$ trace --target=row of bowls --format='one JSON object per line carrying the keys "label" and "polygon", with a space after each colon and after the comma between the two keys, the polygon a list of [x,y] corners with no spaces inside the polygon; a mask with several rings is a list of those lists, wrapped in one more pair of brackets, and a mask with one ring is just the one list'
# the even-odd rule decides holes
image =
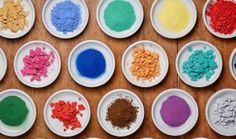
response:
{"label": "row of bowls", "polygon": [[[83,0],[74,0],[73,2],[80,5],[82,12],[82,24],[75,31],[70,33],[64,34],[62,32],[58,32],[52,24],[50,19],[51,15],[51,11],[54,6],[61,1],[55,0],[47,0],[43,8],[42,13],[42,18],[44,25],[49,32],[56,37],[64,39],[67,39],[75,37],[84,31],[87,25],[89,18],[89,13],[86,2]],[[144,17],[143,8],[139,0],[134,0],[129,2],[134,6],[137,18],[136,24],[132,28],[127,31],[123,32],[114,32],[107,28],[103,20],[103,13],[105,6],[111,1],[107,0],[102,0],[98,3],[96,14],[97,22],[102,31],[108,35],[115,38],[125,38],[130,36],[134,34],[141,27]],[[174,39],[180,38],[188,34],[194,27],[197,20],[197,11],[194,2],[191,0],[184,0],[188,8],[190,9],[193,16],[190,23],[185,31],[178,33],[174,33],[165,31],[160,25],[159,21],[155,18],[157,13],[160,9],[160,5],[162,5],[163,1],[155,0],[152,5],[150,13],[150,17],[152,25],[157,32],[161,35],[167,38]],[[21,37],[25,35],[30,31],[33,26],[35,19],[35,10],[31,0],[23,0],[23,2],[25,9],[30,11],[27,19],[29,23],[28,27],[22,31],[18,31],[17,33],[10,32],[9,30],[3,31],[0,32],[0,36],[11,39],[15,39]],[[236,37],[236,30],[233,34],[227,35],[221,34],[215,31],[210,27],[209,23],[209,19],[206,15],[206,11],[208,6],[214,0],[207,0],[207,1],[203,9],[202,15],[204,23],[207,29],[213,34],[218,37],[223,38],[231,38]],[[3,1],[0,4],[1,5]]]}

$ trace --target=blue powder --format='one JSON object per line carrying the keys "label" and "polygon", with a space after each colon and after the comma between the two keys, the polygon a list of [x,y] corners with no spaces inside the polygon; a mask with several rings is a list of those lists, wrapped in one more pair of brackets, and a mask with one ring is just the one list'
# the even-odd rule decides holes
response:
{"label": "blue powder", "polygon": [[83,76],[89,78],[93,78],[91,79],[97,78],[102,75],[105,71],[106,67],[106,62],[104,57],[102,53],[97,50],[93,49],[88,49],[83,51],[79,54],[78,55],[76,61],[76,67],[79,73]]}
{"label": "blue powder", "polygon": [[236,53],[233,58],[233,64],[232,62],[233,66],[233,70],[235,75],[236,75]]}
{"label": "blue powder", "polygon": [[57,31],[62,32],[65,34],[69,33],[67,32],[72,32],[78,28],[78,27],[82,22],[81,12],[81,8],[80,5],[77,5],[70,1],[71,0],[66,0],[66,1],[55,4],[57,5],[52,9],[51,14],[51,19],[52,23],[55,27]]}

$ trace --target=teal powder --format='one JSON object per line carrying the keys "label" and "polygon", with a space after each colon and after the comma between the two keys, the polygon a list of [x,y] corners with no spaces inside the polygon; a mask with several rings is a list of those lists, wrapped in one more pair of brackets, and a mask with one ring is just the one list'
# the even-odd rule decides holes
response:
{"label": "teal powder", "polygon": [[106,8],[104,12],[104,16],[105,24],[112,30],[116,32],[119,32],[127,30],[131,28],[134,23],[136,19],[135,13],[134,9],[130,3],[123,0],[117,0],[110,2],[108,6]]}
{"label": "teal powder", "polygon": [[192,81],[196,81],[205,77],[207,81],[215,74],[215,71],[218,67],[217,63],[215,61],[216,56],[214,55],[214,51],[212,50],[205,50],[207,51],[201,50],[195,50],[188,59],[188,60],[183,63],[182,67],[183,73],[187,74],[190,77]]}

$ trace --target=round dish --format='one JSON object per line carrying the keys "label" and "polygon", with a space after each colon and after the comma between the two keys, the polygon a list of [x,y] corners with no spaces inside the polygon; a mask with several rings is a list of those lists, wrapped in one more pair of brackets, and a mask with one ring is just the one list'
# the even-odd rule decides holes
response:
{"label": "round dish", "polygon": [[236,80],[236,68],[234,68],[234,64],[236,64],[236,48],[235,48],[232,53],[230,57],[229,66],[230,71],[232,76],[233,76],[234,80]]}
{"label": "round dish", "polygon": [[[139,87],[150,87],[154,86],[158,84],[164,79],[167,74],[169,66],[168,57],[164,49],[158,44],[151,41],[145,40],[141,41],[139,41],[134,43],[126,49],[126,50],[123,55],[121,64],[123,73],[128,81],[134,85],[138,86]],[[160,55],[160,59],[161,73],[159,76],[152,80],[137,80],[136,77],[134,77],[130,71],[131,64],[132,62],[132,49],[136,48],[139,47],[144,47],[144,48],[157,53]]]}
{"label": "round dish", "polygon": [[[102,128],[108,133],[114,136],[119,137],[124,137],[132,134],[138,130],[142,123],[144,118],[144,108],[142,103],[138,96],[132,92],[128,90],[122,89],[117,89],[109,92],[101,99],[97,108],[97,118]],[[115,100],[118,98],[128,98],[133,100],[133,105],[139,107],[136,121],[130,125],[130,129],[124,128],[125,129],[116,128],[112,126],[111,122],[106,121],[106,111],[109,105],[110,104]]]}
{"label": "round dish", "polygon": [[[56,49],[50,44],[46,42],[42,41],[32,41],[23,45],[17,52],[14,59],[14,70],[18,79],[24,84],[30,87],[35,88],[42,88],[47,86],[53,83],[57,78],[60,72],[61,66],[61,61],[60,56]],[[24,66],[23,58],[30,53],[30,49],[34,49],[38,47],[43,47],[46,49],[44,50],[48,52],[52,51],[54,53],[55,57],[55,59],[53,63],[49,68],[48,66],[48,77],[43,77],[42,76],[41,81],[31,81],[31,80],[30,76],[25,76],[25,77],[21,74],[21,70]]]}
{"label": "round dish", "polygon": [[[71,137],[80,134],[87,126],[90,120],[91,113],[89,103],[88,103],[86,98],[80,93],[76,91],[67,89],[63,90],[58,91],[49,97],[44,107],[44,119],[46,123],[46,124],[51,131],[57,135],[61,136],[62,137]],[[56,102],[60,100],[68,101],[72,102],[76,102],[85,106],[86,110],[82,112],[83,116],[84,117],[81,117],[77,116],[77,117],[81,123],[81,128],[77,128],[73,130],[69,129],[67,129],[66,133],[63,129],[63,123],[56,119],[52,119],[51,117],[52,113],[50,105],[51,102]]]}
{"label": "round dish", "polygon": [[0,133],[6,136],[12,137],[16,137],[22,135],[28,131],[33,125],[36,119],[36,108],[34,103],[30,96],[26,93],[20,90],[16,89],[10,89],[2,91],[0,97],[0,101],[9,96],[16,96],[22,99],[25,103],[29,111],[26,121],[19,126],[15,127],[8,126],[4,124],[0,121]]}
{"label": "round dish", "polygon": [[209,4],[213,2],[213,0],[207,0],[205,4],[203,9],[202,14],[203,21],[206,27],[209,32],[217,37],[225,39],[233,38],[236,37],[236,30],[234,31],[235,32],[229,35],[222,34],[218,32],[216,32],[212,29],[210,25],[209,26],[210,19],[206,14],[207,9]]}
{"label": "round dish", "polygon": [[226,136],[234,136],[236,135],[235,130],[236,132],[236,125],[232,126],[228,126],[228,128],[227,129],[221,126],[214,124],[212,120],[212,115],[210,114],[210,110],[213,106],[213,102],[215,102],[217,98],[227,95],[231,95],[236,96],[235,93],[236,95],[236,90],[234,89],[223,89],[221,90],[220,90],[214,93],[209,99],[206,106],[205,113],[206,118],[209,125],[215,132],[221,135]]}
{"label": "round dish", "polygon": [[[206,87],[214,83],[219,77],[222,71],[223,65],[223,61],[220,53],[217,48],[208,42],[204,41],[194,41],[187,43],[179,52],[176,59],[176,69],[179,76],[183,82],[190,86],[199,88],[204,87]],[[191,80],[188,75],[183,73],[182,66],[184,62],[188,59],[191,54],[192,53],[187,50],[190,48],[194,50],[207,50],[211,49],[214,50],[216,57],[216,59],[215,60],[218,66],[218,69],[216,69],[215,74],[211,77],[209,81],[208,81],[204,78],[200,79],[197,81],[191,81]]]}
{"label": "round dish", "polygon": [[[144,18],[144,15],[143,8],[139,0],[137,0],[127,1],[134,7],[136,18],[136,20],[132,27],[130,29],[120,32],[116,32],[109,29],[105,23],[104,18],[104,11],[106,7],[107,7],[110,2],[113,2],[110,0],[100,0],[99,4],[98,4],[96,12],[96,16],[97,22],[101,30],[106,34],[111,37],[119,39],[126,38],[131,36],[138,31],[138,30],[141,26]],[[128,0],[124,0],[126,1]]]}
{"label": "round dish", "polygon": [[[199,113],[197,104],[193,97],[188,93],[182,90],[178,89],[170,89],[163,92],[155,98],[155,99],[152,105],[152,119],[156,127],[162,132],[168,135],[173,136],[179,136],[184,134],[190,131],[195,125],[198,119]],[[191,110],[191,114],[187,121],[182,125],[179,127],[171,127],[164,122],[161,117],[160,112],[161,107],[163,102],[166,101],[167,98],[174,95],[183,98],[188,104]]]}
{"label": "round dish", "polygon": [[81,6],[81,16],[82,20],[81,24],[77,27],[77,29],[72,32],[67,32],[69,33],[65,34],[62,32],[57,31],[53,24],[52,25],[51,18],[51,11],[57,3],[61,2],[63,0],[47,0],[45,4],[44,5],[42,12],[42,17],[43,23],[48,32],[54,36],[63,39],[68,39],[73,38],[77,36],[83,32],[87,25],[89,18],[89,13],[86,2],[83,0],[73,0],[72,2]]}
{"label": "round dish", "polygon": [[[88,87],[97,87],[103,85],[107,82],[109,81],[113,74],[115,69],[115,58],[113,54],[113,53],[108,46],[103,43],[99,41],[93,40],[89,40],[82,42],[74,47],[69,56],[68,62],[68,66],[69,72],[74,81],[83,86]],[[100,77],[93,79],[81,76],[80,73],[78,73],[76,66],[76,59],[78,54],[87,49],[93,49],[97,50],[102,53],[105,59],[106,63],[106,68],[105,73],[103,73]]]}
{"label": "round dish", "polygon": [[7,59],[5,54],[3,50],[0,48],[0,66],[1,64],[0,69],[0,82],[2,80],[6,73],[7,69]]}
{"label": "round dish", "polygon": [[[22,37],[28,33],[32,28],[34,24],[35,20],[35,10],[33,5],[31,1],[32,0],[22,0],[21,3],[22,1],[22,5],[24,9],[24,10],[28,11],[28,15],[26,19],[27,19],[28,23],[28,24],[23,30],[19,30],[19,31],[15,33],[10,31],[9,29],[7,30],[1,30],[0,32],[0,36],[8,39],[16,39]],[[3,0],[1,0],[0,2],[0,6],[1,8],[3,4]]]}
{"label": "round dish", "polygon": [[183,0],[183,1],[186,5],[189,11],[191,11],[192,15],[192,17],[188,26],[184,31],[178,33],[172,32],[170,32],[164,29],[159,22],[157,16],[157,14],[160,10],[161,6],[162,6],[164,1],[162,0],[155,0],[152,5],[150,13],[150,17],[152,25],[156,32],[162,36],[171,39],[177,39],[186,36],[194,27],[196,23],[197,19],[197,10],[195,5],[193,1],[191,0]]}

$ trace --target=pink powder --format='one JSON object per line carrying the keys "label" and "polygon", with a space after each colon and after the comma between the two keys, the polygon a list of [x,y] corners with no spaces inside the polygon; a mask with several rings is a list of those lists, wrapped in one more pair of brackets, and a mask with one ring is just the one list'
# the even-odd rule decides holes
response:
{"label": "pink powder", "polygon": [[53,52],[51,50],[49,54],[46,53],[45,48],[41,48],[37,47],[35,50],[31,49],[30,52],[30,54],[25,56],[23,59],[24,65],[23,69],[21,69],[21,72],[23,76],[31,76],[31,81],[37,80],[35,81],[41,81],[41,77],[47,77],[48,67],[54,62],[55,56]]}

